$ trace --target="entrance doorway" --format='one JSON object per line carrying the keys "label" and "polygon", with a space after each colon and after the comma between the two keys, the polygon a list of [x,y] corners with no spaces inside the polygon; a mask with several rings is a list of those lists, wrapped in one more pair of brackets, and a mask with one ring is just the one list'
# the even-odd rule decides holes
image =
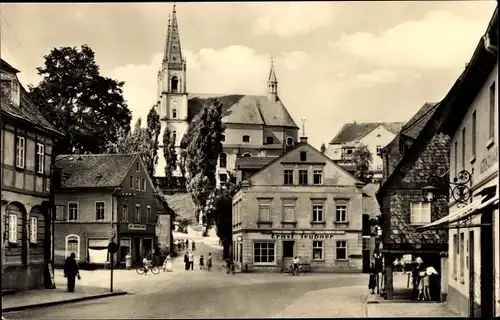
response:
{"label": "entrance doorway", "polygon": [[283,241],[283,264],[284,270],[287,270],[290,264],[291,264],[294,257],[295,249],[295,241]]}
{"label": "entrance doorway", "polygon": [[481,312],[480,316],[483,318],[492,318],[494,310],[494,257],[495,255],[492,249],[493,245],[493,212],[490,208],[481,215],[481,224],[480,243],[482,248],[480,254],[481,268],[480,284],[481,282]]}
{"label": "entrance doorway", "polygon": [[134,262],[137,266],[138,265],[140,264],[142,259],[141,258],[141,238],[139,237],[134,237],[133,245],[134,257]]}
{"label": "entrance doorway", "polygon": [[143,241],[144,255],[148,257],[148,259],[152,259],[153,240],[154,239],[146,239],[146,237]]}

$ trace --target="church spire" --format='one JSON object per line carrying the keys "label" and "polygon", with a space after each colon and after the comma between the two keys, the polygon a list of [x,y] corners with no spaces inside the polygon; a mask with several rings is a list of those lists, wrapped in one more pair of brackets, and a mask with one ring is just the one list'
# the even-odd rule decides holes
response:
{"label": "church spire", "polygon": [[169,15],[168,26],[165,48],[163,61],[172,64],[180,64],[184,63],[181,50],[180,41],[176,11],[176,5],[174,1],[172,13]]}
{"label": "church spire", "polygon": [[269,76],[268,81],[268,99],[274,102],[278,101],[278,82],[275,74],[274,67],[274,60],[272,56],[271,58],[271,64]]}

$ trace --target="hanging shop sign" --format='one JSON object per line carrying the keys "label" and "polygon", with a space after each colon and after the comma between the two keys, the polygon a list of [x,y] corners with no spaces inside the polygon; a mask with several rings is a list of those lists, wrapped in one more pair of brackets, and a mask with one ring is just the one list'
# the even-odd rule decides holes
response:
{"label": "hanging shop sign", "polygon": [[329,239],[333,238],[337,235],[344,235],[346,232],[343,230],[334,230],[336,231],[320,232],[322,233],[312,231],[312,232],[308,231],[296,232],[271,232],[271,239]]}

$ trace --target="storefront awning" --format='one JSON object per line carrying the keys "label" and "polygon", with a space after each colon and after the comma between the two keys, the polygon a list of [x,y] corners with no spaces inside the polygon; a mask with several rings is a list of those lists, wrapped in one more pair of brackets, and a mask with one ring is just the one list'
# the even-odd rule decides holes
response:
{"label": "storefront awning", "polygon": [[450,214],[440,219],[426,225],[422,227],[417,228],[416,232],[421,232],[432,229],[440,229],[443,225],[448,224],[459,221],[464,219],[464,216],[469,216],[475,212],[482,204],[482,201],[487,197],[486,195],[471,203],[452,214]]}

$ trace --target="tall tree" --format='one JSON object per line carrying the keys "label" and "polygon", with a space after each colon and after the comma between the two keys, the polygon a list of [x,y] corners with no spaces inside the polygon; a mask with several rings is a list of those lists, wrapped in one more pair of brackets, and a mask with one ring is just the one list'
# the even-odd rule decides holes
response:
{"label": "tall tree", "polygon": [[140,117],[136,122],[133,132],[132,130],[127,132],[123,129],[119,129],[117,137],[116,142],[109,141],[106,146],[106,152],[111,153],[139,153],[144,162],[145,155],[146,157],[150,151],[148,143],[148,137],[145,128],[142,127],[142,122]]}
{"label": "tall tree", "polygon": [[161,125],[160,118],[154,106],[150,110],[147,116],[147,130],[146,130],[150,147],[150,152],[144,159],[147,170],[151,178],[153,178],[155,173],[156,165],[158,164],[159,156],[158,157],[159,142],[161,131]]}
{"label": "tall tree", "polygon": [[181,175],[181,182],[182,186],[185,186],[186,184],[186,165],[187,151],[183,149],[180,150],[179,161],[179,167],[178,165]]}
{"label": "tall tree", "polygon": [[193,201],[197,206],[196,218],[199,220],[199,214],[203,212],[208,199],[210,195],[216,187],[216,169],[218,158],[222,150],[222,136],[224,131],[224,127],[222,123],[222,106],[218,100],[214,99],[209,99],[203,106],[200,112],[190,124],[186,133],[181,142],[181,145],[186,148],[186,169],[190,179],[187,188],[191,195]]}
{"label": "tall tree", "polygon": [[325,154],[326,150],[326,147],[324,143],[322,143],[320,149],[321,153],[324,154]]}
{"label": "tall tree", "polygon": [[173,171],[175,171],[177,164],[177,156],[175,146],[175,141],[173,138],[172,134],[168,128],[165,129],[163,136],[163,152],[166,164],[165,171],[165,180],[169,188],[174,187],[173,178]]}
{"label": "tall tree", "polygon": [[131,113],[123,97],[122,89],[124,82],[101,76],[95,58],[94,52],[87,44],[79,47],[64,47],[52,49],[48,55],[44,56],[45,61],[42,67],[37,68],[38,74],[43,77],[41,82],[36,86],[29,86],[29,97],[40,109],[47,119],[61,131],[67,134],[66,138],[61,139],[55,147],[55,153],[71,153],[75,147],[83,152],[98,153],[104,151],[108,142],[117,142],[118,132],[122,129],[126,132],[130,130]]}
{"label": "tall tree", "polygon": [[369,169],[372,162],[372,155],[370,151],[366,145],[360,145],[352,152],[352,158],[356,166],[355,177],[361,181],[367,183],[371,183],[373,176],[373,172]]}

